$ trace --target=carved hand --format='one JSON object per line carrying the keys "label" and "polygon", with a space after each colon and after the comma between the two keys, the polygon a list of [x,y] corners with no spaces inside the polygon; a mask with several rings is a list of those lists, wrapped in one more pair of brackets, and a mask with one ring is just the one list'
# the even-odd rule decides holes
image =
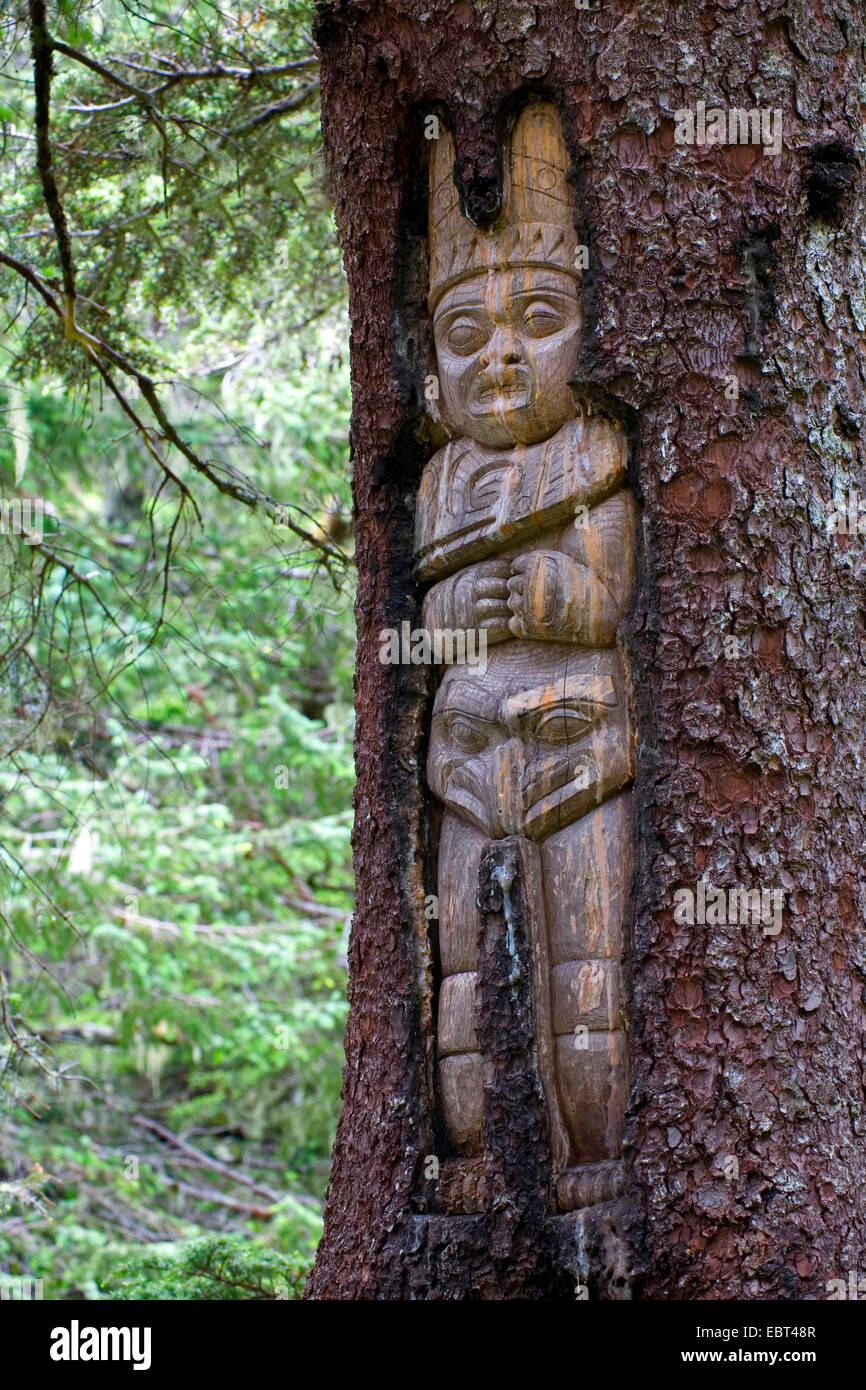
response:
{"label": "carved hand", "polygon": [[427,629],[485,630],[489,644],[510,638],[509,621],[510,616],[508,586],[511,563],[505,559],[480,562],[433,586],[424,602],[424,624]]}
{"label": "carved hand", "polygon": [[593,571],[566,555],[554,550],[536,550],[517,557],[511,563],[511,576],[508,582],[508,603],[511,613],[509,630],[516,637],[540,640],[573,641],[588,645],[608,645],[614,640],[617,620],[616,606],[611,595]]}

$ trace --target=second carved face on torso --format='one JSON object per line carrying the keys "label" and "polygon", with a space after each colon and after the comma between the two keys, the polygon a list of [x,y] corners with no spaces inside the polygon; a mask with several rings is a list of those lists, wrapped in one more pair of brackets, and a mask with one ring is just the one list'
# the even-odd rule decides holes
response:
{"label": "second carved face on torso", "polygon": [[574,415],[574,402],[569,382],[577,360],[581,320],[576,280],[566,272],[555,268],[515,267],[477,273],[451,287],[435,307],[434,329],[443,418],[452,431],[495,449],[534,444],[550,437]]}
{"label": "second carved face on torso", "polygon": [[511,642],[493,649],[483,672],[452,665],[443,678],[434,705],[427,771],[430,788],[444,804],[494,839],[517,833],[540,841],[588,812],[629,781],[633,773],[629,718],[621,664],[616,651],[592,652],[528,642]]}

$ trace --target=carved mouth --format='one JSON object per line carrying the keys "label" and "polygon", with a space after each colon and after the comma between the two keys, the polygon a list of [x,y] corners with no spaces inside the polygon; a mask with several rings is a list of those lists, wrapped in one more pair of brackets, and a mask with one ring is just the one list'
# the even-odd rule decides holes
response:
{"label": "carved mouth", "polygon": [[531,838],[542,838],[562,824],[567,824],[585,803],[600,800],[599,770],[593,758],[587,754],[547,771],[545,775],[534,779],[528,798],[529,803],[525,818],[525,833]]}
{"label": "carved mouth", "polygon": [[525,781],[524,792],[527,808],[531,808],[540,800],[574,784],[574,790],[584,789],[598,780],[598,767],[593,757],[587,751],[576,754],[572,752],[560,759],[546,759],[532,765],[532,775]]}
{"label": "carved mouth", "polygon": [[496,821],[492,818],[485,801],[476,788],[461,784],[459,777],[453,776],[446,781],[443,798],[452,809],[459,809],[483,834],[495,839],[500,832]]}
{"label": "carved mouth", "polygon": [[513,409],[528,403],[531,398],[531,383],[526,374],[510,374],[503,379],[493,382],[482,379],[474,393],[471,411],[473,415],[488,413],[499,406]]}
{"label": "carved mouth", "polygon": [[523,778],[521,786],[502,787],[498,796],[485,771],[479,774],[464,764],[457,764],[448,769],[441,787],[433,789],[454,809],[459,809],[481,830],[492,837],[521,833],[538,840],[572,819],[571,812],[583,803],[595,804],[600,800],[598,767],[591,756],[585,753],[546,764],[535,770],[535,775]]}

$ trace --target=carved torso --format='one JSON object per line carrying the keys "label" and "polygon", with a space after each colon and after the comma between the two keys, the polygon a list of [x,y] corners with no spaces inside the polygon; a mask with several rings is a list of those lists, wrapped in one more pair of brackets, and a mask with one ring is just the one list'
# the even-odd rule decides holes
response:
{"label": "carved torso", "polygon": [[417,504],[415,545],[417,578],[426,583],[500,551],[504,545],[573,520],[578,506],[595,504],[624,483],[626,452],[621,432],[601,415],[570,419],[551,438],[536,444],[494,450],[466,437],[452,442],[432,458],[424,471]]}

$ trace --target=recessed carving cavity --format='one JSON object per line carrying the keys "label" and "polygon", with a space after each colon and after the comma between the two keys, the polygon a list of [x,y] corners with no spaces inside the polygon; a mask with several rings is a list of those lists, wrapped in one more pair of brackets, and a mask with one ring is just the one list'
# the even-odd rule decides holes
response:
{"label": "recessed carving cavity", "polygon": [[453,1155],[468,1168],[458,1191],[484,1190],[485,1144],[497,1125],[485,1123],[485,1079],[497,1061],[488,1023],[491,986],[508,987],[483,975],[490,951],[480,953],[479,869],[492,847],[510,841],[528,926],[534,1044],[525,1058],[543,1092],[552,1156],[550,1203],[564,1210],[617,1196],[622,1184],[622,1126],[628,1078],[622,962],[627,946],[626,910],[631,873],[633,730],[627,673],[617,638],[634,590],[638,510],[626,480],[627,444],[618,422],[577,407],[572,386],[581,335],[580,263],[568,177],[569,161],[556,109],[540,102],[526,108],[516,122],[505,162],[502,216],[485,231],[464,219],[453,180],[454,145],[447,131],[433,145],[430,169],[430,293],[439,392],[434,408],[451,441],[428,462],[418,494],[414,572],[423,586],[426,629],[477,629],[491,648],[485,667],[451,666],[439,685],[431,716],[427,783],[444,808],[438,855],[439,942],[442,977],[437,1024],[440,1105]]}

